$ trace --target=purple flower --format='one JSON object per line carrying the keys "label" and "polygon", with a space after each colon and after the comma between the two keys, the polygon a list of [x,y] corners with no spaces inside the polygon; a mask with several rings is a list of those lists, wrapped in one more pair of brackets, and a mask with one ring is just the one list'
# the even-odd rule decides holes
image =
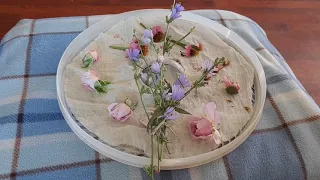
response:
{"label": "purple flower", "polygon": [[176,19],[180,17],[181,17],[180,12],[184,10],[184,8],[180,3],[176,3],[178,4],[175,4],[174,8],[172,8],[172,10],[170,18],[172,20]]}
{"label": "purple flower", "polygon": [[179,85],[173,85],[172,88],[172,99],[175,101],[179,101],[185,96],[185,92],[184,88],[183,88]]}
{"label": "purple flower", "polygon": [[156,63],[153,63],[151,67],[152,71],[153,72],[159,74],[160,72],[161,67],[159,63],[158,62],[154,62]]}
{"label": "purple flower", "polygon": [[139,60],[140,52],[138,49],[134,49],[130,48],[131,49],[126,49],[126,51],[127,57],[128,57],[132,60],[136,62],[140,61]]}
{"label": "purple flower", "polygon": [[147,80],[147,74],[145,73],[141,73],[141,80],[144,82],[148,81]]}
{"label": "purple flower", "polygon": [[185,75],[181,74],[180,74],[178,78],[175,82],[174,84],[177,85],[184,87],[182,88],[189,87],[190,87],[190,83],[187,79]]}
{"label": "purple flower", "polygon": [[141,40],[142,40],[145,45],[146,45],[150,44],[151,40],[151,38],[153,38],[152,30],[148,29],[147,28],[144,32],[144,34]]}
{"label": "purple flower", "polygon": [[163,115],[161,116],[164,118],[169,120],[173,120],[178,118],[179,116],[179,115],[175,110],[173,107],[168,107],[165,111]]}
{"label": "purple flower", "polygon": [[211,69],[213,65],[211,61],[209,60],[205,60],[202,65],[202,68],[204,72],[205,72]]}
{"label": "purple flower", "polygon": [[172,93],[169,93],[169,89],[168,89],[164,91],[162,95],[162,98],[167,101],[169,101],[172,97]]}

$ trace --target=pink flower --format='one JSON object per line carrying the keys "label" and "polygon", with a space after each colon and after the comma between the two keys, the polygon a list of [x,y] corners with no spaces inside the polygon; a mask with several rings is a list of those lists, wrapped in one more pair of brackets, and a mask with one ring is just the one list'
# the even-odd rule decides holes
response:
{"label": "pink flower", "polygon": [[208,120],[204,118],[201,118],[193,117],[188,123],[190,133],[193,140],[202,139],[207,139],[211,137],[213,129],[212,127],[212,123]]}
{"label": "pink flower", "polygon": [[217,127],[220,122],[220,115],[216,110],[216,104],[213,102],[209,102],[204,106],[202,112],[203,110],[204,117],[200,118],[192,116],[191,117],[188,122],[189,129],[191,136],[192,140],[203,139],[207,139],[211,138],[213,139],[215,143],[219,145],[221,142],[221,136],[218,130],[217,131]]}
{"label": "pink flower", "polygon": [[122,122],[126,121],[133,113],[129,106],[124,103],[113,103],[108,106],[109,115],[113,117],[114,120]]}
{"label": "pink flower", "polygon": [[87,54],[91,55],[94,61],[95,62],[99,60],[98,52],[95,50],[90,52]]}
{"label": "pink flower", "polygon": [[152,29],[152,34],[155,35],[159,33],[163,33],[163,31],[161,27],[159,26],[153,26]]}
{"label": "pink flower", "polygon": [[224,77],[223,81],[226,88],[227,93],[231,94],[235,94],[239,93],[240,87],[241,86],[237,83],[230,80],[229,80],[227,76],[224,76]]}
{"label": "pink flower", "polygon": [[92,90],[94,90],[94,86],[95,82],[99,80],[99,79],[96,72],[92,70],[88,70],[90,71],[84,73],[81,79],[82,83],[87,89],[91,91]]}
{"label": "pink flower", "polygon": [[130,44],[130,49],[136,49],[140,51],[139,44],[138,46],[138,41],[137,40],[133,40]]}
{"label": "pink flower", "polygon": [[86,54],[82,60],[83,66],[82,64],[82,68],[87,68],[89,67],[94,63],[99,60],[99,56],[97,51],[93,50],[95,51],[92,51]]}
{"label": "pink flower", "polygon": [[164,33],[161,27],[159,26],[154,26],[153,28],[152,26],[153,41],[155,42],[159,42],[163,39],[164,35]]}
{"label": "pink flower", "polygon": [[182,56],[190,57],[198,55],[199,52],[193,48],[192,49],[192,45],[189,45],[185,46],[184,52],[183,50],[181,53]]}
{"label": "pink flower", "polygon": [[196,48],[195,49],[199,51],[203,51],[203,45],[201,43],[197,42],[195,46]]}

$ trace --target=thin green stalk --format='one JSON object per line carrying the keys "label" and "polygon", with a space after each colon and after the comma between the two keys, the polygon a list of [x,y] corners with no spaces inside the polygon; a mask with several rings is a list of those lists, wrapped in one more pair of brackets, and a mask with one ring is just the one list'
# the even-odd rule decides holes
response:
{"label": "thin green stalk", "polygon": [[157,165],[158,171],[160,171],[160,145],[159,141],[160,141],[159,135],[157,135],[157,144],[158,158],[158,167]]}
{"label": "thin green stalk", "polygon": [[150,29],[148,28],[142,23],[140,23],[141,26],[146,29]]}
{"label": "thin green stalk", "polygon": [[138,89],[140,95],[140,99],[144,110],[147,116],[148,120],[150,120],[150,118],[145,106],[145,105],[142,98],[141,89],[140,89],[136,78],[134,78],[135,80],[136,85]]}
{"label": "thin green stalk", "polygon": [[171,40],[169,41],[177,45],[178,45],[183,48],[185,48],[186,44],[182,43],[183,42],[178,42],[174,40]]}
{"label": "thin green stalk", "polygon": [[164,121],[160,121],[162,122],[156,126],[152,131],[152,132],[150,133],[154,135],[158,130],[159,129],[165,124],[166,120],[162,120]]}
{"label": "thin green stalk", "polygon": [[192,28],[191,28],[189,32],[177,41],[178,42],[168,47],[170,48],[167,49],[170,49],[175,45],[179,43],[189,35],[191,34],[191,32],[196,28],[194,27]]}
{"label": "thin green stalk", "polygon": [[218,60],[218,61],[214,63],[212,67],[202,75],[200,79],[194,82],[193,86],[186,92],[184,96],[180,101],[190,93],[193,89],[197,87],[200,82],[202,82],[203,79],[209,74],[211,70],[215,68],[217,65],[221,63],[221,59]]}
{"label": "thin green stalk", "polygon": [[136,63],[134,64],[141,69],[145,69]]}
{"label": "thin green stalk", "polygon": [[154,180],[154,160],[153,162],[154,158],[154,154],[153,139],[153,135],[151,135],[151,169],[152,167],[151,175],[151,179]]}
{"label": "thin green stalk", "polygon": [[124,51],[130,47],[123,47],[111,45],[109,47],[113,49],[122,50]]}
{"label": "thin green stalk", "polygon": [[165,49],[167,41],[167,37],[169,25],[171,23],[167,23],[166,30],[164,38],[163,51],[163,55],[164,57],[166,50],[165,52],[166,47]]}

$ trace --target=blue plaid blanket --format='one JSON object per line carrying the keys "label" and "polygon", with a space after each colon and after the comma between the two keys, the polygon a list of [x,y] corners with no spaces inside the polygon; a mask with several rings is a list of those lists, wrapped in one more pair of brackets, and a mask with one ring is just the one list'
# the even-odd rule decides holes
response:
{"label": "blue plaid blanket", "polygon": [[[59,109],[56,97],[55,76],[60,57],[70,42],[82,31],[103,18],[111,15],[101,16],[60,18],[29,20],[21,20],[3,39],[0,46],[0,179],[77,179],[107,179],[112,180],[135,179],[149,179],[142,169],[121,164],[99,154],[82,142],[71,130],[66,123]],[[256,129],[244,143],[228,155],[214,162],[194,168],[171,171],[163,171],[155,179],[177,180],[238,179],[244,180],[249,179],[286,179],[290,180],[299,179],[320,179],[320,109],[297,79],[284,59],[268,40],[264,31],[258,24],[246,17],[228,11],[198,10],[192,12],[201,15],[219,23],[234,31],[255,49],[263,66],[267,81],[267,97],[261,119]]]}

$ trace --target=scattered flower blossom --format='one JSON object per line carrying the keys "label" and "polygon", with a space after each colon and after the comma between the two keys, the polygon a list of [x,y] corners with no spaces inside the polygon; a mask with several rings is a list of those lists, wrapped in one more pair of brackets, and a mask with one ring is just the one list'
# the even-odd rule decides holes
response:
{"label": "scattered flower blossom", "polygon": [[180,86],[181,85],[175,85],[175,83],[172,87],[172,99],[175,101],[180,101],[185,95],[185,89]]}
{"label": "scattered flower blossom", "polygon": [[161,70],[161,67],[159,63],[157,62],[156,62],[152,64],[151,67],[152,72],[159,74]]}
{"label": "scattered flower blossom", "polygon": [[128,48],[130,49],[126,49],[126,51],[127,57],[128,57],[132,60],[136,62],[140,61],[139,60],[140,55],[140,51],[136,49]]}
{"label": "scattered flower blossom", "polygon": [[229,80],[227,76],[224,76],[224,77],[223,81],[226,88],[227,93],[231,94],[231,95],[239,93],[240,89],[240,85],[237,83],[233,81]]}
{"label": "scattered flower blossom", "polygon": [[92,70],[88,70],[90,71],[84,73],[81,79],[82,83],[87,89],[91,91],[95,89],[94,86],[95,82],[99,80],[99,79],[96,72]]}
{"label": "scattered flower blossom", "polygon": [[191,57],[195,56],[199,54],[199,51],[195,50],[197,49],[192,48],[192,45],[189,45],[185,46],[185,47],[184,51],[181,51],[181,55],[187,57]]}
{"label": "scattered flower blossom", "polygon": [[161,27],[162,26],[154,26],[152,27],[153,41],[155,42],[159,42],[163,39],[164,35],[164,33]]}
{"label": "scattered flower blossom", "polygon": [[184,7],[179,3],[176,3],[174,7],[172,8],[171,15],[170,17],[171,21],[180,17],[181,17],[181,16],[180,12],[184,11]]}
{"label": "scattered flower blossom", "polygon": [[204,117],[201,118],[192,116],[189,117],[188,125],[191,137],[194,140],[203,139],[207,139],[212,138],[217,145],[221,144],[222,139],[220,133],[217,129],[217,127],[220,123],[220,116],[219,112],[216,111],[216,104],[213,102],[209,102],[204,106],[202,112],[203,110]]}
{"label": "scattered flower blossom", "polygon": [[179,74],[178,79],[176,80],[174,84],[177,85],[182,86],[184,88],[192,86],[190,84],[190,83],[184,74]]}
{"label": "scattered flower blossom", "polygon": [[169,120],[173,120],[178,118],[179,116],[179,114],[175,111],[174,107],[168,107],[165,111],[163,115],[161,116],[164,118]]}
{"label": "scattered flower blossom", "polygon": [[93,51],[92,51],[86,54],[82,60],[83,65],[81,66],[84,68],[86,68],[90,66],[94,63],[98,61],[99,60],[99,56],[97,51],[95,50]]}
{"label": "scattered flower blossom", "polygon": [[122,122],[126,121],[133,113],[133,112],[129,106],[124,103],[113,103],[108,106],[109,115],[115,120]]}

